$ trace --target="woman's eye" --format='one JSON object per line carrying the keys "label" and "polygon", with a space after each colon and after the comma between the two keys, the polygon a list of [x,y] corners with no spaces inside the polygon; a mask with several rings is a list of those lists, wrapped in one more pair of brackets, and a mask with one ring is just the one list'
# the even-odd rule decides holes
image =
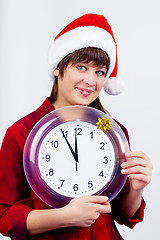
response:
{"label": "woman's eye", "polygon": [[85,66],[78,66],[77,68],[82,71],[84,71],[86,69]]}
{"label": "woman's eye", "polygon": [[98,74],[96,75],[105,76],[106,73],[103,71],[97,71],[96,73]]}

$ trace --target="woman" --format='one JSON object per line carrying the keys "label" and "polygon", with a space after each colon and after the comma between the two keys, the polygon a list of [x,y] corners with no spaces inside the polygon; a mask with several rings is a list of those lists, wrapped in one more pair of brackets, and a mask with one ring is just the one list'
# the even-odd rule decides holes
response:
{"label": "woman", "polygon": [[[131,228],[137,223],[143,220],[143,215],[145,204],[142,195],[144,188],[150,182],[152,167],[149,159],[142,151],[133,151],[125,153],[127,161],[121,165],[122,169],[122,174],[128,174],[128,180],[126,185],[114,200],[109,203],[107,196],[86,196],[77,198],[70,201],[70,203],[62,208],[53,209],[40,200],[30,188],[26,180],[23,169],[23,151],[25,142],[30,131],[39,120],[48,113],[61,107],[72,105],[81,105],[90,106],[105,111],[99,99],[99,93],[103,87],[110,94],[118,94],[120,91],[119,82],[116,78],[118,66],[117,59],[117,47],[113,33],[111,28],[104,16],[93,14],[86,14],[67,25],[56,37],[51,47],[49,57],[49,69],[51,77],[53,81],[53,88],[51,94],[37,110],[12,125],[7,131],[2,144],[0,159],[1,163],[0,178],[0,210],[1,214],[0,227],[1,233],[13,239],[57,239],[87,239],[102,240],[113,239],[123,239],[118,232],[114,224],[114,220]],[[128,134],[125,127],[119,124],[126,136],[128,139]]]}

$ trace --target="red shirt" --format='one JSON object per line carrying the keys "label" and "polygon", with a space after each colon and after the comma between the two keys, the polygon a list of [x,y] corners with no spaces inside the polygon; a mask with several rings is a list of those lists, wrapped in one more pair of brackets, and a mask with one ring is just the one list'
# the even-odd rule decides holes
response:
{"label": "red shirt", "polygon": [[[44,203],[44,202],[40,200],[30,188],[25,177],[23,166],[23,151],[26,139],[31,130],[40,119],[48,113],[54,110],[54,109],[48,97],[41,106],[35,111],[13,124],[7,131],[3,141],[0,153],[0,226],[0,232],[4,235],[9,237],[14,240],[24,240],[28,239],[47,240],[107,240],[118,240],[123,239],[120,235],[114,223],[114,220],[131,228],[133,228],[135,224],[143,220],[145,204],[143,200],[141,206],[134,216],[130,219],[127,218],[120,209],[118,200],[121,193],[127,189],[128,185],[127,183],[120,194],[111,202],[112,208],[112,212],[109,214],[101,214],[100,216],[92,226],[87,228],[77,227],[62,228],[31,237],[27,236],[26,224],[27,214],[34,209],[46,209],[51,208]],[[119,124],[126,136],[128,139],[128,134],[126,128]]]}

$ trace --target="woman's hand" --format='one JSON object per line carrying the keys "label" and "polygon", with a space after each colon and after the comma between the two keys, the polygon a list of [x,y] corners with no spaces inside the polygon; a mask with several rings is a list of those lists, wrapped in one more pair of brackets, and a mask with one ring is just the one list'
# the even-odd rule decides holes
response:
{"label": "woman's hand", "polygon": [[128,174],[129,182],[129,187],[127,191],[123,194],[121,199],[120,206],[125,215],[129,218],[133,217],[133,216],[139,208],[141,206],[142,200],[142,194],[145,187],[150,183],[152,174],[152,165],[148,156],[141,151],[130,151],[125,154],[126,158],[127,161],[121,164],[122,170],[121,169],[122,174]]}
{"label": "woman's hand", "polygon": [[74,226],[87,227],[94,223],[99,216],[100,213],[109,213],[111,210],[111,208],[107,197],[103,196],[83,196],[85,197],[81,197],[71,200],[69,204],[61,208],[53,209],[32,210],[28,215],[26,223],[27,230],[29,235],[32,236],[55,229],[66,227]]}
{"label": "woman's hand", "polygon": [[99,217],[100,213],[110,213],[111,211],[111,207],[107,197],[103,196],[84,196],[82,197],[76,198],[72,200],[71,201],[68,205],[64,207],[66,214],[70,216],[70,226],[88,227],[95,222],[98,217]]}
{"label": "woman's hand", "polygon": [[130,190],[132,190],[136,192],[143,192],[144,188],[150,183],[152,175],[152,165],[149,158],[146,154],[141,151],[130,151],[125,154],[127,161],[121,164],[122,170],[121,169],[122,174],[128,174],[128,176],[130,184]]}

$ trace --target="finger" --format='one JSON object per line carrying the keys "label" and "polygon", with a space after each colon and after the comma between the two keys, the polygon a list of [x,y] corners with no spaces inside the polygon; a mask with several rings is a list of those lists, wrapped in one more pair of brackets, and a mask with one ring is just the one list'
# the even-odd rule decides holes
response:
{"label": "finger", "polygon": [[128,159],[129,157],[133,158],[136,157],[134,158],[139,158],[144,159],[148,161],[150,161],[149,157],[143,152],[141,151],[129,151],[125,153],[125,155]]}
{"label": "finger", "polygon": [[105,204],[105,205],[94,203],[94,207],[96,208],[95,211],[99,213],[110,213],[111,211],[111,207],[110,203]]}
{"label": "finger", "polygon": [[88,227],[95,223],[95,222],[98,218],[100,214],[98,211],[97,213],[95,213],[94,217],[87,220],[84,225],[86,227]]}
{"label": "finger", "polygon": [[151,166],[150,162],[147,161],[143,159],[137,158],[129,158],[128,161],[121,164],[121,167],[125,169],[125,168],[129,168],[135,166],[139,165],[138,166],[146,167],[146,168]]}
{"label": "finger", "polygon": [[96,212],[93,217],[87,220],[86,223],[86,224],[90,225],[94,223],[95,223],[95,222],[98,218],[100,215],[100,213],[98,212]]}
{"label": "finger", "polygon": [[150,172],[148,168],[144,168],[143,166],[137,165],[129,168],[122,169],[121,172],[124,174],[140,174],[138,173],[146,175],[150,173],[148,172]]}
{"label": "finger", "polygon": [[97,220],[100,215],[100,213],[99,212],[95,212],[94,217],[93,216],[92,220]]}
{"label": "finger", "polygon": [[[150,161],[147,161],[143,159],[138,158],[134,159],[136,158],[132,159],[131,159],[126,162],[121,164],[122,169],[126,169],[134,167],[138,166],[136,167],[141,167],[148,170],[148,171],[152,171],[152,165]],[[123,170],[122,172],[124,172]]]}
{"label": "finger", "polygon": [[128,175],[129,180],[130,179],[132,179],[136,180],[141,181],[148,184],[149,183],[151,182],[151,176],[150,175],[138,174],[132,174]]}
{"label": "finger", "polygon": [[86,227],[90,227],[91,225],[95,223],[96,219],[90,219],[86,222],[85,226],[86,224]]}
{"label": "finger", "polygon": [[88,200],[88,202],[93,203],[97,203],[102,204],[107,202],[108,201],[108,197],[104,196],[98,196],[100,195],[96,196],[87,196],[86,200]]}

